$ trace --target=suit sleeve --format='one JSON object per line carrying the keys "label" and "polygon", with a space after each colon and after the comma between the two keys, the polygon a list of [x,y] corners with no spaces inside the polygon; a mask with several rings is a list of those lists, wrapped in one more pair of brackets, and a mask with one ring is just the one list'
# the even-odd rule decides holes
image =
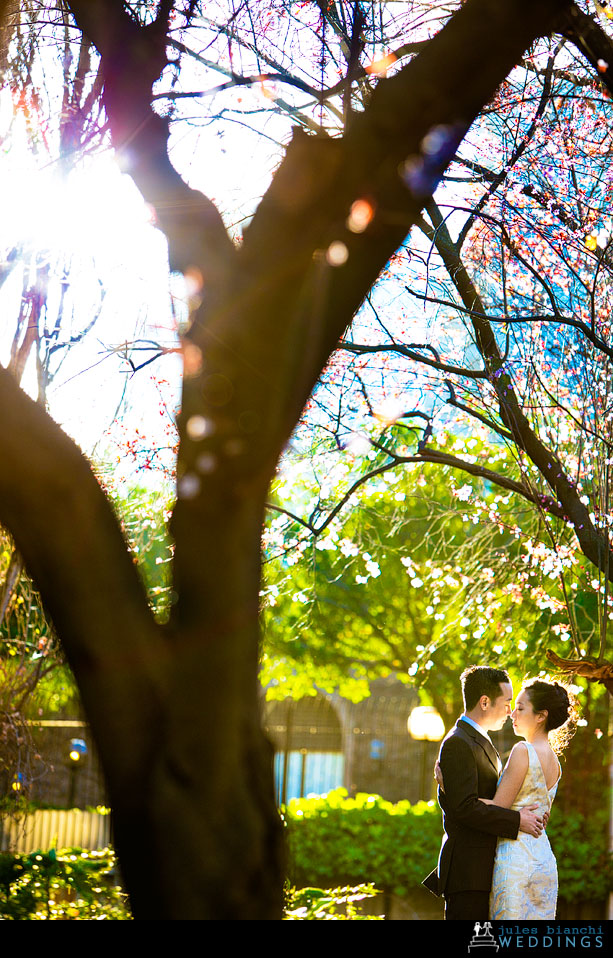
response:
{"label": "suit sleeve", "polygon": [[444,793],[441,803],[445,812],[454,820],[462,825],[501,837],[516,839],[519,831],[520,815],[518,811],[493,805],[486,805],[478,799],[478,774],[475,759],[470,746],[460,738],[455,737],[447,740],[443,745],[440,756],[440,763],[444,785]]}

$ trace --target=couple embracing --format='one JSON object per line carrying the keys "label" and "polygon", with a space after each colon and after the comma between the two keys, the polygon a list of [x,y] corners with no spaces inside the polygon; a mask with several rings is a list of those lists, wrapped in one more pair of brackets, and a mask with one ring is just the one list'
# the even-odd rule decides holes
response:
{"label": "couple embracing", "polygon": [[[476,921],[510,919],[546,920],[555,918],[557,895],[557,866],[544,830],[561,772],[556,752],[570,735],[573,709],[565,688],[559,684],[535,680],[525,683],[512,710],[513,689],[507,671],[483,666],[472,666],[461,675],[464,713],[442,743],[437,767],[438,795],[443,814],[444,837],[437,869],[423,882],[430,891],[445,897],[445,919]],[[501,729],[511,713],[515,732],[526,741],[515,744],[503,773],[500,758],[487,733]]]}

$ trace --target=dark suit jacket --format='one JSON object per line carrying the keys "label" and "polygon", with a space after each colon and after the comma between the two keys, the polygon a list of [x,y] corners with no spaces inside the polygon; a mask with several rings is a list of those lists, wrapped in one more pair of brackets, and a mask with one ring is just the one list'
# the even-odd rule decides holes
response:
{"label": "dark suit jacket", "polygon": [[460,719],[442,742],[439,757],[445,792],[439,789],[438,800],[443,812],[444,836],[437,869],[423,883],[436,894],[448,895],[461,891],[490,891],[497,837],[517,839],[521,817],[518,811],[481,803],[478,798],[492,799],[496,791],[499,774],[497,754],[492,745],[468,723]]}

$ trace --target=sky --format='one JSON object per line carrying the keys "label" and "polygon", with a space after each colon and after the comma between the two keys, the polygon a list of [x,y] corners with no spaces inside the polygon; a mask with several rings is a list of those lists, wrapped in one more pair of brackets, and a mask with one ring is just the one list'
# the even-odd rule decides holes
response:
{"label": "sky", "polygon": [[[78,334],[98,314],[96,323],[80,343],[55,353],[52,368],[64,357],[49,391],[50,412],[88,452],[109,424],[120,401],[130,366],[122,356],[121,346],[138,335],[156,340],[169,349],[177,345],[171,306],[165,241],[150,223],[147,209],[129,178],[120,173],[111,155],[94,158],[87,169],[74,172],[64,181],[52,165],[36,169],[36,158],[14,147],[0,158],[2,217],[0,224],[0,247],[5,250],[19,246],[26,252],[23,267],[15,269],[0,292],[0,302],[5,319],[1,326],[0,361],[7,364],[24,279],[35,280],[31,264],[49,264],[49,277],[46,326],[54,326],[63,281],[70,279],[64,307],[65,320],[58,342]],[[34,394],[36,370],[31,360],[24,376],[24,386]],[[142,377],[139,387],[141,400],[146,377]]]}
{"label": "sky", "polygon": [[[83,341],[55,353],[53,367],[64,357],[47,394],[51,414],[92,458],[106,458],[128,476],[134,465],[124,448],[138,428],[141,448],[172,446],[172,420],[180,399],[181,367],[177,326],[185,316],[186,290],[179,276],[169,276],[165,239],[152,223],[151,213],[128,175],[123,174],[110,148],[94,150],[65,175],[59,167],[54,113],[58,110],[61,73],[52,52],[34,76],[47,99],[22,98],[7,87],[0,92],[0,201],[3,215],[0,221],[0,256],[19,246],[24,266],[14,269],[0,291],[0,307],[5,320],[0,325],[0,362],[7,364],[24,280],[34,281],[33,263],[49,266],[47,328],[54,324],[63,285],[68,279],[61,339],[77,335],[97,317]],[[241,89],[228,115],[229,94],[216,94],[215,111],[224,117],[224,122],[203,122],[211,103],[188,99],[177,102],[176,122],[171,125],[170,151],[173,162],[190,186],[201,190],[216,203],[231,234],[238,235],[268,185],[291,132],[291,121],[270,110],[272,89],[256,84]],[[204,76],[187,57],[180,76],[171,88],[176,91],[200,89],[220,80]],[[134,374],[131,366],[150,359],[155,353],[128,348],[134,341],[158,343],[167,354]],[[33,358],[24,372],[23,387],[36,395],[36,372]],[[154,457],[171,470],[172,454]],[[168,90],[170,82],[167,76],[159,86]]]}
{"label": "sky", "polygon": [[[122,173],[110,147],[94,149],[66,175],[60,170],[54,114],[59,108],[61,73],[52,47],[42,63],[33,67],[34,87],[24,96],[6,86],[0,91],[0,261],[19,247],[23,266],[13,269],[0,291],[0,363],[7,365],[24,281],[31,287],[35,279],[33,264],[49,267],[46,327],[53,327],[62,290],[67,279],[61,340],[77,335],[96,318],[96,322],[79,344],[55,352],[52,369],[64,358],[48,390],[49,412],[89,455],[117,460],[129,435],[138,428],[143,447],[172,443],[172,420],[180,399],[181,362],[177,327],[186,316],[186,289],[181,277],[169,274],[165,237],[153,226],[152,215],[129,176]],[[173,123],[170,144],[171,158],[189,185],[208,194],[217,204],[229,230],[236,235],[267,186],[281,153],[279,137],[288,129],[267,121],[268,133],[260,137],[238,122],[226,122],[222,128],[189,120],[194,111],[192,100],[180,104],[183,121]],[[260,89],[245,88],[240,97],[246,112],[270,105]],[[21,383],[32,395],[36,394],[36,369],[32,358]],[[134,374],[128,355],[135,367],[153,357],[154,351],[144,349],[146,343],[159,344],[164,355]],[[183,90],[198,87],[188,58],[180,79]],[[162,458],[166,469],[173,468],[171,455]],[[127,456],[123,464],[129,472],[132,467]]]}

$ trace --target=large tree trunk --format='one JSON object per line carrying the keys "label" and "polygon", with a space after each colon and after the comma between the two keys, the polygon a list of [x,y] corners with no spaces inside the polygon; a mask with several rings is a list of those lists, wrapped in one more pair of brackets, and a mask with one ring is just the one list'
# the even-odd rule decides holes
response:
{"label": "large tree trunk", "polygon": [[[179,601],[167,638],[172,653],[166,678],[165,721],[153,741],[150,729],[144,729],[142,770],[134,769],[140,780],[133,796],[112,797],[116,841],[136,916],[147,919],[220,920],[279,919],[281,911],[282,833],[273,790],[272,751],[261,730],[257,676],[259,577],[259,551],[261,503],[228,497],[228,511],[221,511],[219,500],[211,500],[206,540],[199,543],[198,553],[183,556],[191,576],[206,558],[206,571],[193,579],[193,586],[177,579]],[[179,516],[181,501],[175,519],[175,534],[181,539],[180,525],[191,518]]]}

